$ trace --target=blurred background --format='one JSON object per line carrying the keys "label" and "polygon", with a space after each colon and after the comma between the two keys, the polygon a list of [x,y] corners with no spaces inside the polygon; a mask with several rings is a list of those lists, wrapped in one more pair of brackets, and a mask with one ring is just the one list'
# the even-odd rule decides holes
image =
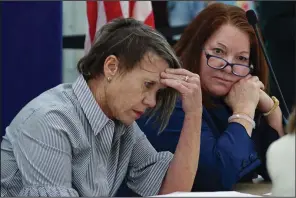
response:
{"label": "blurred background", "polygon": [[[1,120],[0,125],[2,136],[5,132],[5,128],[24,105],[44,91],[61,83],[72,83],[77,76],[76,65],[78,61],[84,54],[85,33],[87,32],[87,9],[85,1],[53,1],[49,2],[27,1],[14,2],[10,1],[0,1],[1,15],[1,96]],[[254,9],[259,19],[259,23],[270,59],[287,104],[290,110],[295,99],[296,54],[295,50],[296,24],[295,14],[296,10],[296,1],[221,1],[224,3],[239,6],[246,10]],[[154,16],[155,28],[165,36],[171,45],[175,44],[185,28],[204,7],[216,1],[152,1],[152,8]],[[277,90],[271,83],[271,93],[279,98]]]}

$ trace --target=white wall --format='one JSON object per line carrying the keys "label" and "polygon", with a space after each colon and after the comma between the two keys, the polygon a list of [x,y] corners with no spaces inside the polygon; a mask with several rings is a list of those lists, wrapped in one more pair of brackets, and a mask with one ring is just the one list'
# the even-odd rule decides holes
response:
{"label": "white wall", "polygon": [[[78,35],[85,34],[87,26],[86,27],[87,22],[86,11],[86,2],[84,1],[63,1],[63,36],[68,35]],[[63,49],[63,82],[73,82],[76,78],[78,75],[76,68],[77,63],[80,58],[84,55],[84,51],[82,50],[68,49]]]}

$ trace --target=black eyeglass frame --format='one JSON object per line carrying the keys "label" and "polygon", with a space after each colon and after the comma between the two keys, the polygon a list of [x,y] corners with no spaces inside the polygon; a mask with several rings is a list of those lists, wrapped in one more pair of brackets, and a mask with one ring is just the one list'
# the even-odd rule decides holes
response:
{"label": "black eyeglass frame", "polygon": [[[220,57],[213,55],[209,54],[204,48],[203,50],[205,53],[205,55],[207,59],[207,65],[211,68],[219,70],[225,69],[224,68],[229,65],[231,68],[231,72],[235,75],[240,77],[244,77],[248,75],[253,72],[254,68],[252,64],[248,65],[238,64],[230,63],[226,60]],[[225,63],[225,65],[219,68],[214,67],[209,65],[209,59],[212,57],[217,58],[224,61]],[[249,73],[245,75],[240,75],[235,73],[233,69],[234,64],[235,65],[237,66],[248,67],[249,69]]]}

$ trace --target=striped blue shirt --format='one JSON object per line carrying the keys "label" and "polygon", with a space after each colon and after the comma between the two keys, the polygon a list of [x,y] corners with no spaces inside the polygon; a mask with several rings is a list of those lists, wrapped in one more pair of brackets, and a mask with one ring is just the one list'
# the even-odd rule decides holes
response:
{"label": "striped blue shirt", "polygon": [[127,126],[118,121],[109,119],[102,111],[96,102],[85,80],[80,76],[73,84],[62,84],[43,93],[27,104],[18,114],[7,128],[1,144],[1,196],[48,196],[52,197],[69,196],[81,196],[85,197],[102,196],[114,196],[122,182],[127,182],[127,186],[141,196],[157,195],[173,155],[168,152],[156,152],[136,123]]}

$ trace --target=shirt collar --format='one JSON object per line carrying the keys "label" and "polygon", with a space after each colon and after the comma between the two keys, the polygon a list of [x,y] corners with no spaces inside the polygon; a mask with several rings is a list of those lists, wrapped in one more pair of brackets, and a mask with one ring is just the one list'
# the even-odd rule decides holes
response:
{"label": "shirt collar", "polygon": [[97,135],[103,128],[108,122],[113,121],[107,117],[98,104],[95,99],[90,89],[82,75],[79,75],[79,76],[72,86],[74,93],[76,96],[88,120],[95,135]]}

